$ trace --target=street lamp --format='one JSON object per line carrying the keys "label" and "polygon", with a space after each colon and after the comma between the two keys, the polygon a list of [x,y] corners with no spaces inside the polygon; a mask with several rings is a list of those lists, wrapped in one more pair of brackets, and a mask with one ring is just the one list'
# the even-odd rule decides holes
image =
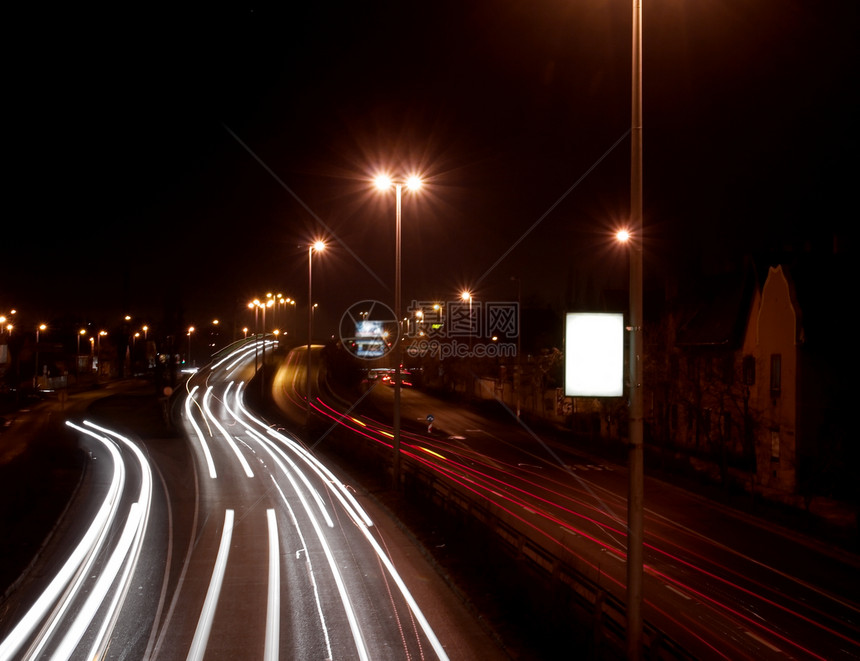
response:
{"label": "street lamp", "polygon": [[274,297],[275,306],[273,318],[273,326],[280,329],[286,326],[284,318],[280,320],[280,325],[278,322],[279,311],[280,306],[284,306],[288,305],[289,299],[285,298],[282,293],[277,293]]}
{"label": "street lamp", "polygon": [[313,312],[314,306],[312,302],[312,260],[314,252],[320,253],[326,248],[326,244],[321,240],[316,240],[314,243],[308,246],[308,329],[307,346],[306,369],[306,426],[310,428],[311,402],[311,391],[310,393],[311,381],[310,377],[311,369],[311,348],[313,324]]}
{"label": "street lamp", "polygon": [[34,389],[38,389],[38,384],[39,348],[40,332],[46,330],[47,326],[43,323],[38,326],[36,330],[35,362],[34,381]]}
{"label": "street lamp", "polygon": [[191,365],[191,340],[192,334],[195,330],[194,326],[190,326],[187,333],[188,339],[188,359],[187,357],[189,368]]}
{"label": "street lamp", "polygon": [[631,168],[630,191],[629,286],[630,326],[629,360],[630,400],[629,427],[629,466],[627,576],[627,651],[629,660],[640,660],[643,653],[643,628],[642,605],[643,598],[644,526],[643,405],[642,376],[643,354],[643,205],[642,146],[642,0],[632,0],[631,115]]}
{"label": "street lamp", "polygon": [[469,306],[469,339],[470,355],[473,343],[473,310],[472,305],[473,297],[470,291],[464,290],[461,294],[461,298],[464,302],[468,302]]}
{"label": "street lamp", "polygon": [[379,190],[386,191],[394,184],[396,195],[396,221],[395,280],[395,318],[398,322],[398,337],[396,341],[395,355],[396,359],[394,389],[393,442],[394,457],[393,464],[393,481],[395,490],[400,491],[400,434],[401,418],[400,414],[402,346],[400,339],[399,325],[401,317],[401,216],[402,189],[404,185],[411,191],[416,191],[423,185],[420,177],[413,175],[408,177],[405,182],[394,182],[388,175],[380,174],[375,179],[375,184]]}
{"label": "street lamp", "polygon": [[255,299],[248,303],[247,307],[254,310],[254,333],[255,363],[255,373],[258,368],[258,322],[259,300]]}
{"label": "street lamp", "polygon": [[273,306],[273,301],[271,298],[271,294],[267,294],[268,298],[265,303],[257,301],[255,301],[260,309],[262,310],[262,333],[261,356],[261,361],[260,368],[261,376],[260,380],[261,386],[261,398],[264,394],[265,384],[265,358],[266,336],[266,309]]}

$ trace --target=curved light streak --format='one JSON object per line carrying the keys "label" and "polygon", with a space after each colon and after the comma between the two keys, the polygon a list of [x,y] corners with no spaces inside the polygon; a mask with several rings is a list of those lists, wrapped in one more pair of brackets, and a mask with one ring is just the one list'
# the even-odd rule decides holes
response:
{"label": "curved light streak", "polygon": [[[88,429],[67,421],[67,425],[103,444],[111,457],[114,469],[106,495],[87,531],[60,570],[13,630],[0,644],[0,660],[10,660],[43,621],[43,627],[21,659],[39,658],[56,632],[63,631],[63,636],[52,654],[52,658],[69,658],[101,610],[101,621],[94,635],[90,658],[101,656],[107,645],[140,555],[151,508],[152,477],[149,465],[139,448],[123,436],[85,421]],[[106,544],[112,524],[118,513],[118,502],[126,481],[126,468],[116,444],[117,440],[127,446],[140,464],[141,482],[138,498],[131,506],[118,542],[113,547],[94,584],[88,588],[84,602],[71,614],[72,603],[80,595],[96,561]],[[105,610],[103,604],[112,589],[114,593]],[[67,623],[67,612],[72,619]]]}
{"label": "curved light streak", "polygon": [[[616,516],[582,502],[574,501],[608,518],[621,526],[608,525],[540,495],[538,490],[567,500],[571,499],[546,486],[524,479],[507,468],[489,463],[480,455],[467,455],[446,445],[446,455],[428,450],[427,446],[439,448],[445,444],[429,437],[410,435],[420,444],[406,444],[402,450],[405,455],[444,476],[479,499],[492,503],[543,537],[583,561],[582,557],[560,539],[555,538],[501,503],[507,501],[591,541],[603,548],[624,557],[623,541],[614,540],[615,548],[575,527],[546,509],[553,509],[599,526],[604,532],[624,538],[626,534]],[[680,563],[710,580],[717,580],[729,588],[742,592],[745,596],[777,609],[847,643],[852,647],[858,646],[857,641],[829,626],[760,593],[673,554],[649,542],[645,547],[675,563]],[[730,618],[737,618],[746,625],[790,645],[803,653],[818,658],[816,653],[793,640],[759,616],[751,617],[727,603],[714,599],[701,598],[700,604],[707,609],[719,612]],[[382,425],[372,420],[358,428],[354,426],[358,421],[334,409],[320,399],[316,411],[352,431],[389,448],[391,444],[386,439],[391,436]],[[652,563],[644,567],[649,574],[693,595],[700,596],[700,592],[688,585],[659,572]],[[483,472],[466,463],[465,459],[483,465],[487,469],[500,470],[506,475],[536,490],[521,487],[510,480],[491,475],[489,471]],[[649,599],[649,606],[674,621],[705,645],[712,646],[694,631],[660,609]],[[540,505],[536,508],[522,497],[536,500]],[[523,497],[500,492],[510,490]],[[759,580],[758,587],[767,587]],[[618,581],[617,586],[623,590],[624,586]],[[735,648],[736,653],[741,653],[741,648]],[[457,460],[450,458],[452,451]],[[844,604],[844,600],[835,599],[839,603]],[[802,604],[806,609],[814,606]],[[768,569],[760,562],[755,564]]]}
{"label": "curved light streak", "polygon": [[[242,404],[241,399],[237,397],[237,404],[244,415],[266,429],[269,434],[282,442],[292,451],[298,455],[323,479],[324,483],[341,502],[345,510],[351,517],[395,583],[413,615],[416,619],[439,659],[449,659],[442,645],[411,593],[390,559],[370,531],[372,521],[360,505],[326,467],[296,442],[264,425],[260,420],[249,414]],[[283,456],[283,451],[269,441],[263,445],[277,462],[277,457],[272,453],[274,449]],[[310,518],[319,536],[321,532],[315,518]],[[302,501],[306,502],[300,492],[296,490]],[[287,474],[288,479],[296,486],[291,476]],[[327,548],[321,537],[320,542]]]}
{"label": "curved light streak", "polygon": [[203,450],[210,476],[213,480],[217,478],[217,474],[213,459],[207,442],[200,428],[195,420],[191,409],[192,403],[196,404],[195,395],[200,386],[195,385],[185,398],[185,407],[186,417],[193,428],[195,432]]}
{"label": "curved light streak", "polygon": [[[329,545],[325,534],[312,508],[294,478],[291,471],[286,471],[282,464],[282,468],[296,495],[299,499],[316,534],[320,545],[327,560],[346,615],[356,648],[359,659],[366,660],[370,658],[360,626],[341,572]],[[272,453],[273,459],[277,460]]]}
{"label": "curved light streak", "polygon": [[89,658],[103,658],[108,646],[109,638],[108,633],[114,626],[120,610],[120,606],[129,590],[131,577],[134,573],[143,548],[143,543],[150,517],[152,505],[153,479],[151,466],[139,447],[126,437],[118,433],[85,420],[84,425],[114,437],[126,445],[138,461],[141,473],[141,486],[137,503],[132,504],[128,519],[137,518],[135,526],[128,526],[133,537],[128,543],[128,547],[122,555],[115,549],[111,561],[118,564],[126,557],[124,570],[119,589],[115,590],[114,597],[107,612],[110,617],[105,616],[102,626],[95,638]]}
{"label": "curved light streak", "polygon": [[228,431],[221,424],[211,410],[210,402],[212,397],[213,387],[209,386],[204,397],[203,406],[206,414],[220,432],[237,457],[247,477],[253,478],[254,474],[250,466]]}

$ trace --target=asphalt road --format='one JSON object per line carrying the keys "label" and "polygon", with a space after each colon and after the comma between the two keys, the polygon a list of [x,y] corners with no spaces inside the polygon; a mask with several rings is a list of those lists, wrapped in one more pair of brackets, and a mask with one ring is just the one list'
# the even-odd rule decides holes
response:
{"label": "asphalt road", "polygon": [[[433,648],[430,638],[416,623],[409,597],[392,595],[392,582],[371,542],[333,494],[328,479],[297,473],[279,451],[243,426],[256,424],[236,407],[238,384],[249,384],[254,361],[247,359],[241,366],[204,371],[188,383],[199,387],[191,399],[175,398],[175,406],[187,406],[180,426],[170,427],[150,383],[123,382],[71,396],[67,401],[48,400],[20,413],[0,437],[0,510],[3,600],[0,604],[0,639],[4,639],[69,554],[69,540],[81,539],[113,482],[113,464],[125,466],[123,483],[113,497],[122,512],[105,548],[115,549],[146,486],[146,463],[152,467],[150,504],[131,580],[111,594],[125,605],[109,618],[108,658],[173,658],[201,650],[199,658],[264,656],[274,646],[285,658],[350,657],[360,650],[374,658],[417,656]],[[858,650],[858,557],[820,540],[709,500],[659,479],[647,480],[647,617],[713,658],[856,658]],[[453,480],[468,481],[475,496],[503,505],[531,527],[538,542],[560,546],[607,583],[622,586],[626,476],[622,465],[578,448],[542,430],[406,389],[402,401],[405,452]],[[457,541],[436,530],[415,528],[423,547],[390,516],[391,493],[371,479],[367,483],[332,463],[338,478],[374,522],[375,539],[396,568],[449,658],[544,658],[532,640],[498,609],[500,580],[470,581],[472,568],[455,557]],[[273,430],[300,428],[305,416],[305,354],[295,351],[275,376],[274,388],[284,423]],[[364,422],[362,433],[390,434],[391,388],[375,388],[351,413]],[[104,442],[66,427],[65,420],[87,417],[133,438],[129,445],[115,439],[116,457]],[[317,531],[312,512],[334,512],[331,534]],[[325,425],[305,441],[326,457]],[[269,614],[274,593],[279,596],[276,634]],[[99,572],[111,566],[110,553],[93,560]],[[80,639],[97,646],[99,631],[84,630]],[[44,648],[61,651],[67,640],[58,636]],[[359,573],[336,577],[342,564]],[[133,446],[141,448],[148,462],[135,459]],[[434,414],[434,428],[427,434],[426,414]],[[328,561],[325,548],[348,562]],[[271,589],[274,566],[281,591]],[[71,610],[81,612],[87,599],[81,598]],[[200,627],[210,602],[211,619]],[[313,504],[312,491],[327,495]],[[216,599],[212,579],[219,573]]]}
{"label": "asphalt road", "polygon": [[[699,658],[857,658],[860,654],[860,557],[825,541],[708,499],[653,476],[646,480],[646,554],[645,617]],[[627,479],[625,466],[579,447],[569,439],[515,420],[501,409],[490,415],[405,387],[401,397],[404,461],[415,463],[528,536],[536,544],[624,598],[625,532]],[[384,385],[375,387],[361,399],[320,401],[320,413],[371,442],[390,444],[392,389]],[[434,415],[433,428],[428,433],[426,415]],[[499,596],[505,590],[500,576],[496,586]]]}
{"label": "asphalt road", "polygon": [[[17,540],[4,557],[4,597],[0,609],[0,659],[55,653],[77,659],[97,653],[109,658],[429,658],[485,659],[506,658],[505,652],[439,574],[422,550],[360,486],[341,476],[326,472],[292,435],[272,430],[243,407],[240,391],[253,374],[253,353],[195,375],[174,405],[183,407],[180,427],[166,426],[161,403],[148,385],[123,383],[108,391],[75,395],[62,405],[49,401],[22,413],[2,437],[3,477],[19,476],[3,482],[3,539]],[[46,485],[58,465],[66,466],[65,486],[30,502],[19,487],[33,480]],[[85,543],[91,542],[47,611],[35,609]],[[60,504],[37,522],[28,515],[40,512],[46,500]],[[68,417],[81,427],[71,430],[62,424]]]}

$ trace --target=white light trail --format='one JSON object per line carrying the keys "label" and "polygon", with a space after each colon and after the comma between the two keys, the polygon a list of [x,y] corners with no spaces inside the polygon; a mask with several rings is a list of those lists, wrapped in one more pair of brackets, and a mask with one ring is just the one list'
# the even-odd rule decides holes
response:
{"label": "white light trail", "polygon": [[[296,474],[302,481],[315,500],[325,520],[328,527],[333,527],[334,524],[327,510],[324,502],[318,491],[310,483],[305,473],[300,470],[291,459],[282,453],[282,458],[292,466]],[[225,398],[224,402],[227,409],[234,419],[245,428],[250,435],[260,441],[265,443],[266,439],[256,430],[249,425],[237,415],[236,411],[232,410],[228,405],[227,393],[225,391]],[[237,407],[241,407],[240,397],[241,383],[234,398]],[[281,469],[286,471],[286,469],[282,464]]]}
{"label": "white light trail", "polygon": [[108,528],[115,515],[116,501],[124,483],[124,470],[117,448],[111,443],[99,437],[99,441],[104,443],[114,463],[114,473],[107,493],[98,511],[86,533],[61,569],[21,620],[0,645],[0,661],[9,661],[47,615],[49,609],[62,598],[53,611],[51,620],[45,624],[36,641],[22,658],[36,658],[57,626],[60,619],[89,573],[90,568],[95,561],[97,552],[104,542]]}
{"label": "white light trail", "polygon": [[[352,518],[367,526],[372,526],[373,522],[351,494],[333,474],[330,470],[294,440],[270,428],[246,409],[240,396],[241,388],[241,383],[235,401],[239,411],[246,417],[256,424],[268,434],[280,441],[303,461],[321,480],[332,488],[332,493],[341,503]],[[259,440],[263,440],[258,432],[256,432],[234,412],[234,418],[242,424]],[[289,460],[284,456],[285,460]]]}
{"label": "white light trail", "polygon": [[203,406],[206,414],[221,433],[224,438],[232,449],[240,462],[247,477],[253,478],[254,474],[250,466],[228,431],[220,423],[212,412],[210,404],[214,387],[209,386],[204,397]]}
{"label": "white light trail", "polygon": [[[101,611],[101,622],[95,634],[90,659],[104,651],[139,558],[151,509],[152,475],[148,462],[138,447],[127,438],[88,422],[90,430],[67,421],[68,426],[99,441],[107,448],[113,463],[113,475],[105,498],[88,530],[59,572],[12,632],[0,645],[0,660],[10,659],[46,618],[41,630],[22,658],[40,658],[55,632],[65,633],[50,658],[62,659],[70,657]],[[121,535],[93,585],[87,589],[85,603],[76,609],[73,621],[66,621],[66,613],[70,613],[72,603],[82,591],[99,554],[106,543],[112,523],[117,515],[117,506],[126,481],[126,468],[115,442],[101,434],[109,434],[129,448],[140,465],[141,483],[137,501],[132,503]],[[113,596],[104,610],[102,605],[113,588]]]}
{"label": "white light trail", "polygon": [[129,545],[130,551],[119,556],[115,549],[114,556],[118,557],[117,563],[127,554],[124,571],[119,585],[115,591],[113,599],[104,618],[102,626],[96,636],[89,658],[104,658],[109,642],[109,632],[113,627],[119,614],[120,606],[128,592],[131,580],[141,554],[152,507],[153,478],[151,468],[141,449],[128,438],[88,421],[84,421],[85,425],[110,435],[119,440],[127,446],[138,461],[141,473],[141,485],[138,501],[133,503],[128,519],[138,518],[133,530],[134,536]]}
{"label": "white light trail", "polygon": [[[370,532],[372,521],[361,506],[325,466],[293,440],[269,428],[249,413],[244,407],[237,392],[236,402],[243,414],[262,427],[271,435],[280,440],[291,450],[302,458],[321,478],[331,491],[341,502],[345,510],[349,514],[370,544],[387,571],[394,581],[437,655],[439,659],[448,659],[447,655],[441,644],[411,593],[387,555]],[[286,459],[283,450],[255,432],[254,436],[267,441],[263,446],[284,470],[273,450],[277,452]],[[304,498],[290,475],[285,473],[304,504]],[[315,518],[311,517],[314,528],[318,526]],[[321,530],[317,529],[317,534],[321,536]],[[335,575],[336,581],[341,577]],[[348,606],[346,600],[343,605]],[[311,516],[310,510],[307,515]]]}
{"label": "white light trail", "polygon": [[229,555],[233,529],[234,511],[227,509],[225,515],[224,527],[215,566],[190,650],[187,657],[187,661],[199,661],[203,659],[208,641]]}
{"label": "white light trail", "polygon": [[[108,562],[100,572],[95,585],[92,589],[74,621],[66,630],[65,635],[51,657],[56,660],[69,659],[99,610],[119,571],[121,566],[130,550],[139,529],[140,517],[140,508],[137,503],[133,503],[122,534],[112,553]],[[103,639],[103,632],[101,637],[97,637],[95,645],[97,648]]]}
{"label": "white light trail", "polygon": [[274,509],[267,509],[267,515],[269,539],[269,574],[267,608],[267,619],[264,657],[265,661],[277,661],[279,654],[280,632],[279,628],[280,616],[280,557],[277,521]]}
{"label": "white light trail", "polygon": [[270,476],[283,501],[289,513],[294,526],[301,542],[302,548],[305,549],[305,563],[314,594],[319,620],[324,637],[327,651],[325,658],[329,660],[333,658],[327,626],[323,611],[312,562],[309,553],[307,553],[307,544],[293,509],[280,487],[274,475]]}
{"label": "white light trail", "polygon": [[186,416],[195,431],[200,442],[205,456],[211,479],[217,479],[217,474],[212,456],[207,443],[201,429],[197,424],[195,420],[191,409],[192,403],[196,403],[195,394],[199,387],[195,385],[193,389],[187,395],[185,401],[185,406]]}
{"label": "white light trail", "polygon": [[[285,471],[285,475],[290,482],[306,513],[316,533],[318,540],[330,567],[354,640],[359,659],[366,660],[369,656],[364,639],[341,572],[329,545],[324,531],[320,525],[310,505],[290,473]],[[286,502],[283,492],[280,493]]]}
{"label": "white light trail", "polygon": [[263,349],[267,347],[274,347],[277,343],[272,341],[268,341],[264,343],[260,342],[248,347],[247,346],[232,352],[216,363],[211,366],[213,371],[229,360],[234,359],[232,363],[225,368],[225,372],[228,374],[238,365],[257,352],[258,346],[262,345]]}

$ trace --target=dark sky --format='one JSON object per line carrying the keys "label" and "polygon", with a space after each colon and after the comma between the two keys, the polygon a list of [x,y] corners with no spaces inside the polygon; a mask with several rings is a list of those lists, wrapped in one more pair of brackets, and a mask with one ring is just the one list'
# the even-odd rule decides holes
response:
{"label": "dark sky", "polygon": [[[486,298],[511,299],[521,277],[524,297],[561,308],[606,286],[625,287],[627,263],[609,236],[629,211],[630,2],[611,0],[440,2],[278,3],[277,8],[242,4],[202,10],[124,8],[108,12],[21,13],[9,16],[5,86],[7,190],[0,243],[0,312],[11,307],[41,315],[159,315],[166,299],[180,300],[189,323],[234,315],[248,299],[273,290],[306,301],[307,241],[317,234],[335,242],[314,264],[315,297],[331,324],[353,300],[393,298],[395,197],[375,193],[368,181],[380,167],[402,175],[419,169],[429,181],[421,195],[403,197],[403,298],[451,300],[464,285]],[[853,0],[647,0],[644,12],[644,149],[646,270],[675,271],[696,263],[719,269],[745,252],[830,245],[857,215],[849,201],[857,182],[858,4]]]}

